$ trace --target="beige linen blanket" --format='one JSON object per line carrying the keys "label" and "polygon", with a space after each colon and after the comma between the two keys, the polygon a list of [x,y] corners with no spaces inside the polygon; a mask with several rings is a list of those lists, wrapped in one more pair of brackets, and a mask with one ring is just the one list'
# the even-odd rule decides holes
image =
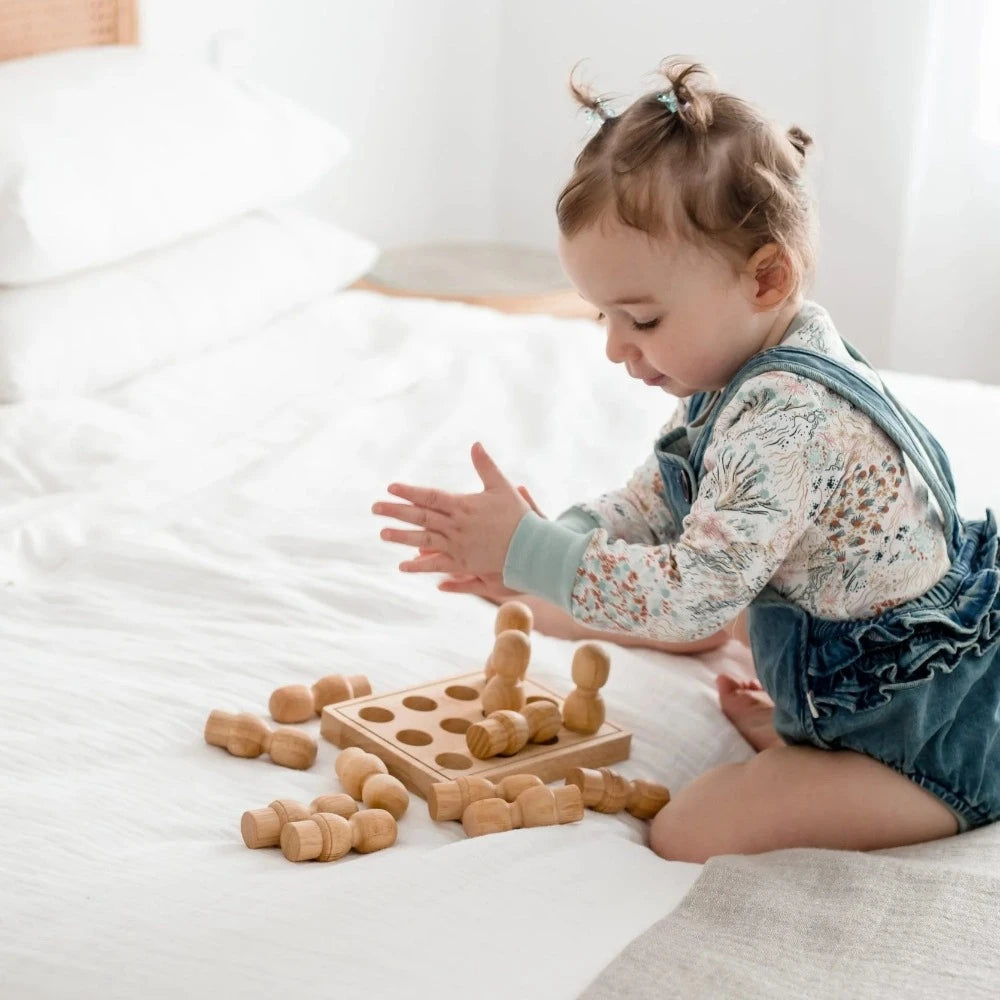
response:
{"label": "beige linen blanket", "polygon": [[583,993],[585,1000],[612,998],[707,1000],[711,998],[862,1000],[900,997],[909,1000],[1000,997],[1000,824],[926,844],[871,853],[802,849],[784,850],[749,856],[727,855],[709,859],[696,883],[675,910],[632,941]]}

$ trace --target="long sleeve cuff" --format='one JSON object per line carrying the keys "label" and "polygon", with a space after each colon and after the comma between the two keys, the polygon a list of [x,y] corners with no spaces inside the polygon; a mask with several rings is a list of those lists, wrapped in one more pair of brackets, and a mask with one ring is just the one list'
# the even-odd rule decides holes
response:
{"label": "long sleeve cuff", "polygon": [[601,525],[598,519],[579,506],[572,506],[557,517],[555,521],[577,532],[588,533]]}
{"label": "long sleeve cuff", "polygon": [[532,511],[527,511],[519,522],[509,545],[503,571],[503,582],[507,587],[532,593],[544,597],[567,611],[571,611],[571,597],[577,572],[593,532],[581,533],[557,521],[551,521],[540,517]]}

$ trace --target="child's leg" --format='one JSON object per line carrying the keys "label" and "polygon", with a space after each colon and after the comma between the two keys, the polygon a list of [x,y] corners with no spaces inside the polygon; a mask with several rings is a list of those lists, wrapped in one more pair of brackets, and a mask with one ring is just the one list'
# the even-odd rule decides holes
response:
{"label": "child's leg", "polygon": [[698,640],[684,641],[662,641],[649,638],[639,637],[627,632],[604,632],[578,623],[569,637],[578,641],[602,641],[635,648],[643,648],[683,655],[705,652],[717,648],[730,640],[732,636],[729,630],[724,629]]}
{"label": "child's leg", "polygon": [[657,814],[651,825],[650,846],[665,859],[701,862],[717,854],[753,854],[780,848],[807,847],[855,850],[871,850],[937,839],[957,833],[958,821],[940,800],[897,772],[870,757],[847,750],[829,751],[807,746],[776,746],[763,750],[748,762],[722,765],[700,776]]}

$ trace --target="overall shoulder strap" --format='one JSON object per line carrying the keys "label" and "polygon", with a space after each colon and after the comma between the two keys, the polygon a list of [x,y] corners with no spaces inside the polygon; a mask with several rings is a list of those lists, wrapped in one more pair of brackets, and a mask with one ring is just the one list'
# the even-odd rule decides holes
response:
{"label": "overall shoulder strap", "polygon": [[[938,474],[947,487],[953,500],[956,493],[950,464],[946,454],[936,440],[923,425],[894,395],[882,382],[882,393],[897,410],[924,449]],[[864,364],[874,371],[874,366],[849,342],[842,338],[845,347],[852,358]]]}
{"label": "overall shoulder strap", "polygon": [[[790,372],[820,383],[847,400],[871,418],[916,466],[937,501],[945,521],[946,536],[952,554],[961,540],[962,523],[957,511],[952,476],[943,452],[929,433],[908,410],[886,391],[881,391],[849,367],[833,358],[804,348],[779,346],[755,355],[736,374],[726,387],[691,457],[691,464],[699,471],[716,418],[746,380],[767,371],[777,370]],[[865,361],[851,346],[846,345],[854,358]]]}

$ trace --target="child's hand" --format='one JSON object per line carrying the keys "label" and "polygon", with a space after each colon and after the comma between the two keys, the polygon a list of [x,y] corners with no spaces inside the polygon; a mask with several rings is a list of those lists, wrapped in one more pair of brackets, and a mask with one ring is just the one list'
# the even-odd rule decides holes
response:
{"label": "child's hand", "polygon": [[[502,580],[502,574],[478,576],[470,574],[450,574],[438,583],[438,589],[444,592],[472,594],[498,605],[508,600],[523,599],[526,595],[505,586]],[[530,506],[533,511],[541,517],[546,518],[524,485],[516,487],[518,491]],[[430,548],[420,547],[419,556],[435,554],[436,550]]]}
{"label": "child's hand", "polygon": [[394,541],[430,551],[399,565],[401,570],[411,572],[440,572],[481,577],[501,577],[509,542],[523,514],[531,508],[525,498],[506,479],[478,441],[471,450],[472,462],[484,486],[483,492],[473,494],[452,494],[444,491],[391,483],[388,492],[407,500],[408,504],[375,503],[371,510],[418,526],[420,530],[383,529],[380,536],[385,540]]}
{"label": "child's hand", "polygon": [[[521,592],[508,588],[503,584],[501,575],[480,576],[468,574],[451,574],[438,583],[438,589],[445,592],[455,593],[472,594],[498,605],[508,600],[521,599]],[[420,554],[425,554],[423,549]]]}
{"label": "child's hand", "polygon": [[464,576],[452,575],[439,583],[438,589],[449,592],[472,594],[498,605],[510,600],[518,600],[532,610],[534,631],[557,638],[572,639],[585,638],[587,630],[573,619],[572,615],[544,599],[535,595],[519,592],[505,587],[500,578],[487,578],[468,575]]}

